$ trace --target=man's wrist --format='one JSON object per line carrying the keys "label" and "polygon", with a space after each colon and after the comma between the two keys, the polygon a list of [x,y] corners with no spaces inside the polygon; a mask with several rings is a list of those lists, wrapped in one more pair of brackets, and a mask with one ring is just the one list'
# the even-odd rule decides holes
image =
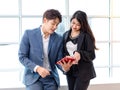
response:
{"label": "man's wrist", "polygon": [[37,72],[37,68],[40,66],[36,65],[34,69],[34,72]]}

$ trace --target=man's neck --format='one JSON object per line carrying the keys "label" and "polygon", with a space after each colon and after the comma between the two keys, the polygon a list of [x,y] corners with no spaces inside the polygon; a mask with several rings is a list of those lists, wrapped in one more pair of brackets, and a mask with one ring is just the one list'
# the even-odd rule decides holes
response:
{"label": "man's neck", "polygon": [[44,27],[41,27],[43,34],[45,39],[49,37],[49,35],[50,35]]}

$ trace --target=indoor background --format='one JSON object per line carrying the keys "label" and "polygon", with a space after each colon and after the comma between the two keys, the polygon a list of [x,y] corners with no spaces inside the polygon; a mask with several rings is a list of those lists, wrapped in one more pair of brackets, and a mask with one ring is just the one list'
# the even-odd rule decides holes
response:
{"label": "indoor background", "polygon": [[[62,16],[62,22],[59,26],[57,30],[58,33],[62,34],[67,30],[69,29],[70,20],[71,16],[75,11],[80,10],[85,11],[88,16],[88,20],[93,32],[96,39],[96,46],[100,49],[96,51],[96,58],[94,61],[95,68],[97,75],[96,79],[91,80],[91,85],[93,84],[116,83],[120,83],[120,9],[119,11],[120,5],[120,0],[0,0],[0,88],[14,88],[25,87],[22,83],[23,67],[19,62],[18,57],[18,49],[20,40],[23,34],[26,29],[32,29],[38,27],[39,27],[42,22],[42,16],[45,10],[50,9],[52,8],[57,9],[61,12]],[[61,82],[61,86],[65,86],[67,85],[65,75],[63,75],[60,70],[59,73]]]}

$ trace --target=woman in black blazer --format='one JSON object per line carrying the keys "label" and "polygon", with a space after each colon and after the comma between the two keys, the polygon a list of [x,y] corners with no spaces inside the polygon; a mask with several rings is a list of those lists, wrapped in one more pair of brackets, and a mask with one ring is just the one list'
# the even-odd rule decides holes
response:
{"label": "woman in black blazer", "polygon": [[76,11],[73,15],[70,21],[70,30],[66,31],[63,36],[64,38],[64,56],[66,57],[70,57],[75,58],[75,61],[71,62],[70,61],[66,63],[65,61],[59,63],[63,68],[67,77],[68,86],[69,90],[87,90],[88,87],[90,83],[90,79],[95,78],[96,76],[95,70],[94,68],[93,61],[95,58],[95,49],[97,49],[95,45],[95,39],[91,29],[88,23],[87,16],[85,12],[81,11]]}

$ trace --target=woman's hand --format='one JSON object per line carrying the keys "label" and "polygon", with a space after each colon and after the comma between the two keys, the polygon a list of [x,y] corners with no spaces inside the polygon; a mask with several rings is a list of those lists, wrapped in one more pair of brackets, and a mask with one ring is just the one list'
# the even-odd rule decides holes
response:
{"label": "woman's hand", "polygon": [[78,63],[81,58],[80,53],[76,52],[75,52],[73,56],[75,59],[75,61],[73,61],[73,64],[78,64]]}
{"label": "woman's hand", "polygon": [[63,60],[64,61],[59,61],[59,63],[58,64],[62,66],[62,68],[65,72],[69,71],[71,66],[72,66],[72,62],[70,61],[66,62]]}

